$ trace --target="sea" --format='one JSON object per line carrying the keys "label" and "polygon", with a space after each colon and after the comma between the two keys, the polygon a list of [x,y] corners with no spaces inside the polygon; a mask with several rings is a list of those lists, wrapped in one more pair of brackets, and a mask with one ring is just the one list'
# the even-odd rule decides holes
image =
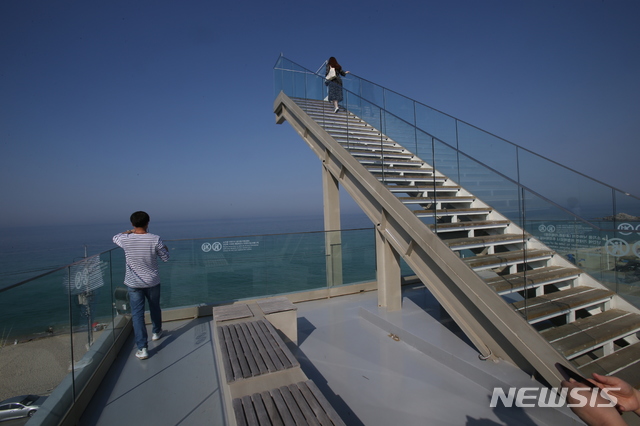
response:
{"label": "sea", "polygon": [[[110,250],[117,247],[112,241],[113,235],[131,228],[129,222],[110,223],[0,228],[0,305],[5,307],[4,315],[0,312],[0,346],[23,329],[22,335],[35,329],[42,333],[43,316],[59,316],[59,312],[46,312],[38,305],[38,301],[59,297],[60,289],[57,285],[50,290],[40,290],[35,294],[30,281],[39,276],[94,255]],[[170,245],[174,240],[206,239],[312,232],[323,231],[323,216],[306,215],[287,217],[235,218],[204,220],[152,222],[148,231],[159,235]],[[371,221],[362,213],[342,214],[341,229],[352,229],[373,228]]]}
{"label": "sea", "polygon": [[[111,223],[0,228],[0,289],[7,287],[90,256],[112,249],[116,247],[112,240],[113,235],[131,228],[130,224],[125,222]],[[232,218],[205,220],[151,222],[149,232],[159,235],[166,241],[188,239],[232,237],[323,231],[323,216],[307,216],[247,218]],[[342,229],[357,229],[373,226],[368,218],[362,213],[345,214],[341,219]]]}

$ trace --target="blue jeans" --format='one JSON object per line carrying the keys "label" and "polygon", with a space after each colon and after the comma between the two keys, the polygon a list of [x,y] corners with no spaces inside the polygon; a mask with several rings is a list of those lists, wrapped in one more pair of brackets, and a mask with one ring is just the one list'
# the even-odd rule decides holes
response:
{"label": "blue jeans", "polygon": [[148,336],[146,328],[144,315],[145,309],[145,297],[148,301],[153,333],[159,333],[162,329],[162,321],[160,303],[160,284],[147,288],[134,288],[128,287],[129,298],[131,309],[134,332],[136,344],[139,349],[146,348]]}

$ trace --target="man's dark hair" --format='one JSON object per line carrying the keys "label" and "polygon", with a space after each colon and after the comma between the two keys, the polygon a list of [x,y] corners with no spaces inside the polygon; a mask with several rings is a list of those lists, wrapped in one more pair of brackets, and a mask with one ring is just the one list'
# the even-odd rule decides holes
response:
{"label": "man's dark hair", "polygon": [[146,212],[142,211],[138,211],[133,213],[130,217],[131,224],[135,227],[139,227],[143,228],[147,226],[148,225],[150,221],[150,217],[149,216]]}

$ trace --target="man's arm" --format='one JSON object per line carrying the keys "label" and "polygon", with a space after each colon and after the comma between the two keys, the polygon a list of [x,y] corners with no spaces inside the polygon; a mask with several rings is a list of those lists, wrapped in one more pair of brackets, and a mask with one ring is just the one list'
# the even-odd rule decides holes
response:
{"label": "man's arm", "polygon": [[161,258],[162,261],[166,262],[168,261],[170,256],[168,247],[166,245],[161,239],[159,239],[158,244],[156,248],[157,255]]}

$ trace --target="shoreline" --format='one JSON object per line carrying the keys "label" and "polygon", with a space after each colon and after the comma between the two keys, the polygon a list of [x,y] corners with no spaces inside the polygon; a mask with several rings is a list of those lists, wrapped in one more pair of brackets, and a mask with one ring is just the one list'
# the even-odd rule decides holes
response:
{"label": "shoreline", "polygon": [[[12,343],[0,346],[0,400],[19,395],[31,394],[40,395],[49,395],[71,371],[71,355],[69,334],[59,334],[55,335],[38,337],[16,343]],[[88,351],[87,338],[87,331],[74,333],[73,343],[74,347],[73,351],[76,362],[82,358]],[[93,334],[94,343],[98,338],[102,331],[98,331]]]}

